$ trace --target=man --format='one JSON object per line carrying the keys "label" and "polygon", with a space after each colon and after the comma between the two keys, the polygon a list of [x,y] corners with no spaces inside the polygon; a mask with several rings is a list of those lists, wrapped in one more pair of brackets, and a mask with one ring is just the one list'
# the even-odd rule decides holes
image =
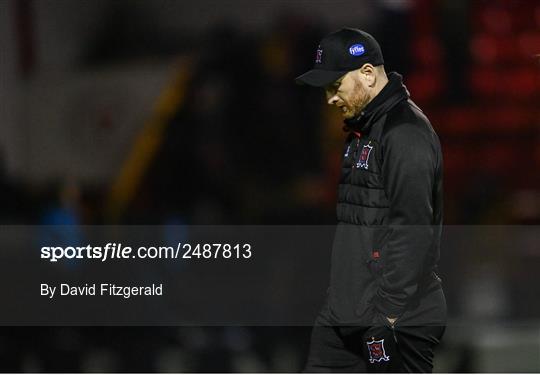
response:
{"label": "man", "polygon": [[438,261],[442,220],[442,156],[439,140],[425,115],[411,100],[399,73],[386,74],[380,46],[370,34],[356,29],[344,28],[323,38],[316,52],[314,69],[296,78],[297,83],[325,88],[328,103],[337,107],[345,119],[345,130],[349,132],[345,144],[338,193],[337,213],[338,223],[332,251],[331,277],[327,300],[315,323],[306,372],[431,372],[433,367],[433,350],[442,337],[446,322],[446,305],[439,279],[435,272]]}

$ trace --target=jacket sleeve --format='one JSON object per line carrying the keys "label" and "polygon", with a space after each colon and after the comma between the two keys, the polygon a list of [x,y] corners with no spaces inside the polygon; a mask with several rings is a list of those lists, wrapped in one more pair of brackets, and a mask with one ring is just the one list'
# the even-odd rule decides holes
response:
{"label": "jacket sleeve", "polygon": [[402,314],[410,298],[417,291],[423,271],[423,267],[433,239],[433,187],[437,162],[430,132],[416,124],[401,124],[389,130],[382,140],[383,154],[382,170],[386,193],[389,200],[389,214],[388,218],[389,234],[382,250],[383,269],[382,280],[374,302],[377,310],[385,316],[396,317]]}

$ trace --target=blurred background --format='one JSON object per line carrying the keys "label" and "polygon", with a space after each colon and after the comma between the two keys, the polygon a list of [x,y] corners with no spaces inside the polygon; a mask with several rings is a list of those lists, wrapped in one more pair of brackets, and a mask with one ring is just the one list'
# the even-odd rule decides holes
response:
{"label": "blurred background", "polygon": [[[5,225],[130,224],[333,224],[342,144],[345,138],[340,115],[325,106],[322,92],[293,85],[293,78],[311,68],[319,38],[346,25],[371,32],[382,45],[387,71],[400,71],[413,99],[429,117],[442,142],[445,168],[445,225],[529,225],[540,224],[540,1],[388,0],[375,1],[341,0],[227,0],[174,1],[170,0],[0,0],[0,151],[1,155],[0,220]],[[303,366],[309,341],[310,327],[173,327],[43,328],[3,327],[0,331],[0,371],[95,371],[296,372]],[[450,317],[454,322],[439,350],[435,370],[447,372],[540,372],[540,299],[527,286],[538,282],[539,242],[510,246],[507,254],[445,254],[442,248],[441,269],[447,292]],[[456,329],[477,322],[475,331]]]}

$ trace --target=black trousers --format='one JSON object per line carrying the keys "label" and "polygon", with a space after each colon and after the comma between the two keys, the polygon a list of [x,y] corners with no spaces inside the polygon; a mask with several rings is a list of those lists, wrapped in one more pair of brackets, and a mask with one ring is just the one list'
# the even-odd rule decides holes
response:
{"label": "black trousers", "polygon": [[330,326],[318,319],[312,333],[310,351],[304,372],[345,373],[351,372],[392,373],[404,372],[425,373],[432,373],[433,365],[434,349],[444,334],[445,327],[440,325],[424,326],[401,326],[397,324],[393,327],[387,322],[383,322],[381,316],[381,324],[370,327],[340,327]]}

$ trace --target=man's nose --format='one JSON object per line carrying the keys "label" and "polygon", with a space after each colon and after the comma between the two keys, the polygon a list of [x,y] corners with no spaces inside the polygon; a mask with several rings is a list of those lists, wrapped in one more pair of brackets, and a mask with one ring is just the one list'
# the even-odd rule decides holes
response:
{"label": "man's nose", "polygon": [[334,95],[330,97],[329,97],[327,102],[329,105],[333,105],[336,104],[339,99],[337,96],[338,95]]}

